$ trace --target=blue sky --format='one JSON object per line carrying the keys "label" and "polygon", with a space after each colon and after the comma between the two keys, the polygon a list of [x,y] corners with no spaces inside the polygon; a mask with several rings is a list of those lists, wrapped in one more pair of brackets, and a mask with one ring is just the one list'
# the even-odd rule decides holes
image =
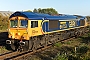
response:
{"label": "blue sky", "polygon": [[27,10],[33,10],[35,8],[52,8],[56,9],[59,13],[69,14],[73,14],[86,15],[90,15],[90,0],[0,0],[0,11],[20,11],[24,10],[22,11]]}

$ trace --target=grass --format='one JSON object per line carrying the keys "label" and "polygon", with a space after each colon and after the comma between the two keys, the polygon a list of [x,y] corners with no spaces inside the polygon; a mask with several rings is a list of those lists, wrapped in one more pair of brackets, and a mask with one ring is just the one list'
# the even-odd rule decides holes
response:
{"label": "grass", "polygon": [[52,59],[54,60],[68,60],[68,59],[65,54],[60,55],[60,53],[56,53],[58,54],[55,56],[56,57]]}
{"label": "grass", "polygon": [[[78,38],[74,39],[70,41],[67,41],[62,44],[56,43],[55,45],[57,48],[57,50],[58,48],[60,52],[59,53],[61,54],[57,55],[56,54],[55,60],[67,60],[67,59],[70,60],[90,60],[90,33],[88,33]],[[66,53],[67,54],[63,57],[62,58],[63,54],[65,54]],[[59,46],[60,44],[60,48]],[[63,58],[64,58],[65,59],[63,59]]]}
{"label": "grass", "polygon": [[2,46],[0,46],[0,54],[8,52],[9,51],[5,48],[7,47]]}
{"label": "grass", "polygon": [[57,47],[61,47],[62,43],[60,42],[57,43],[53,46]]}

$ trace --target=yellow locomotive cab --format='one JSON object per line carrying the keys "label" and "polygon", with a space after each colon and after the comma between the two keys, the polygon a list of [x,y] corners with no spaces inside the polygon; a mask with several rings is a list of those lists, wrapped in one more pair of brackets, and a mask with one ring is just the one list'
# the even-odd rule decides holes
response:
{"label": "yellow locomotive cab", "polygon": [[10,28],[9,34],[9,38],[21,40],[22,39],[29,40],[28,36],[27,29],[12,29]]}
{"label": "yellow locomotive cab", "polygon": [[24,19],[26,18],[18,17],[13,17],[15,18],[11,18],[9,22],[10,23],[9,28],[9,38],[14,39],[23,40],[21,39],[25,40],[23,39],[28,40],[29,40],[28,34],[27,29],[28,31],[28,20]]}

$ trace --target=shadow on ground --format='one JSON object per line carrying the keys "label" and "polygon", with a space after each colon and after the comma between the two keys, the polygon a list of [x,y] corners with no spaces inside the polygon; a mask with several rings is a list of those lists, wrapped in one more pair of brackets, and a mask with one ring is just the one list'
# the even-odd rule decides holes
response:
{"label": "shadow on ground", "polygon": [[5,46],[6,44],[5,43],[8,38],[8,32],[0,32],[0,46]]}
{"label": "shadow on ground", "polygon": [[88,37],[80,37],[81,39],[81,43],[85,43],[86,44],[90,43],[90,36],[86,36]]}
{"label": "shadow on ground", "polygon": [[6,41],[8,38],[8,32],[0,32],[0,46],[6,46],[4,47],[8,50],[11,50],[10,46],[6,45]]}

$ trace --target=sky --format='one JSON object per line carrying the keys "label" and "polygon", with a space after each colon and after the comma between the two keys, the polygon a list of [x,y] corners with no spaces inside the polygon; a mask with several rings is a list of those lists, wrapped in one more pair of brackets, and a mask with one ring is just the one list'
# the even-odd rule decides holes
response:
{"label": "sky", "polygon": [[85,15],[83,16],[89,15],[90,17],[90,0],[0,0],[0,11],[12,11],[13,12],[18,11],[33,10],[34,8],[38,8],[36,9],[41,8],[53,8],[57,10],[60,14],[72,14]]}

